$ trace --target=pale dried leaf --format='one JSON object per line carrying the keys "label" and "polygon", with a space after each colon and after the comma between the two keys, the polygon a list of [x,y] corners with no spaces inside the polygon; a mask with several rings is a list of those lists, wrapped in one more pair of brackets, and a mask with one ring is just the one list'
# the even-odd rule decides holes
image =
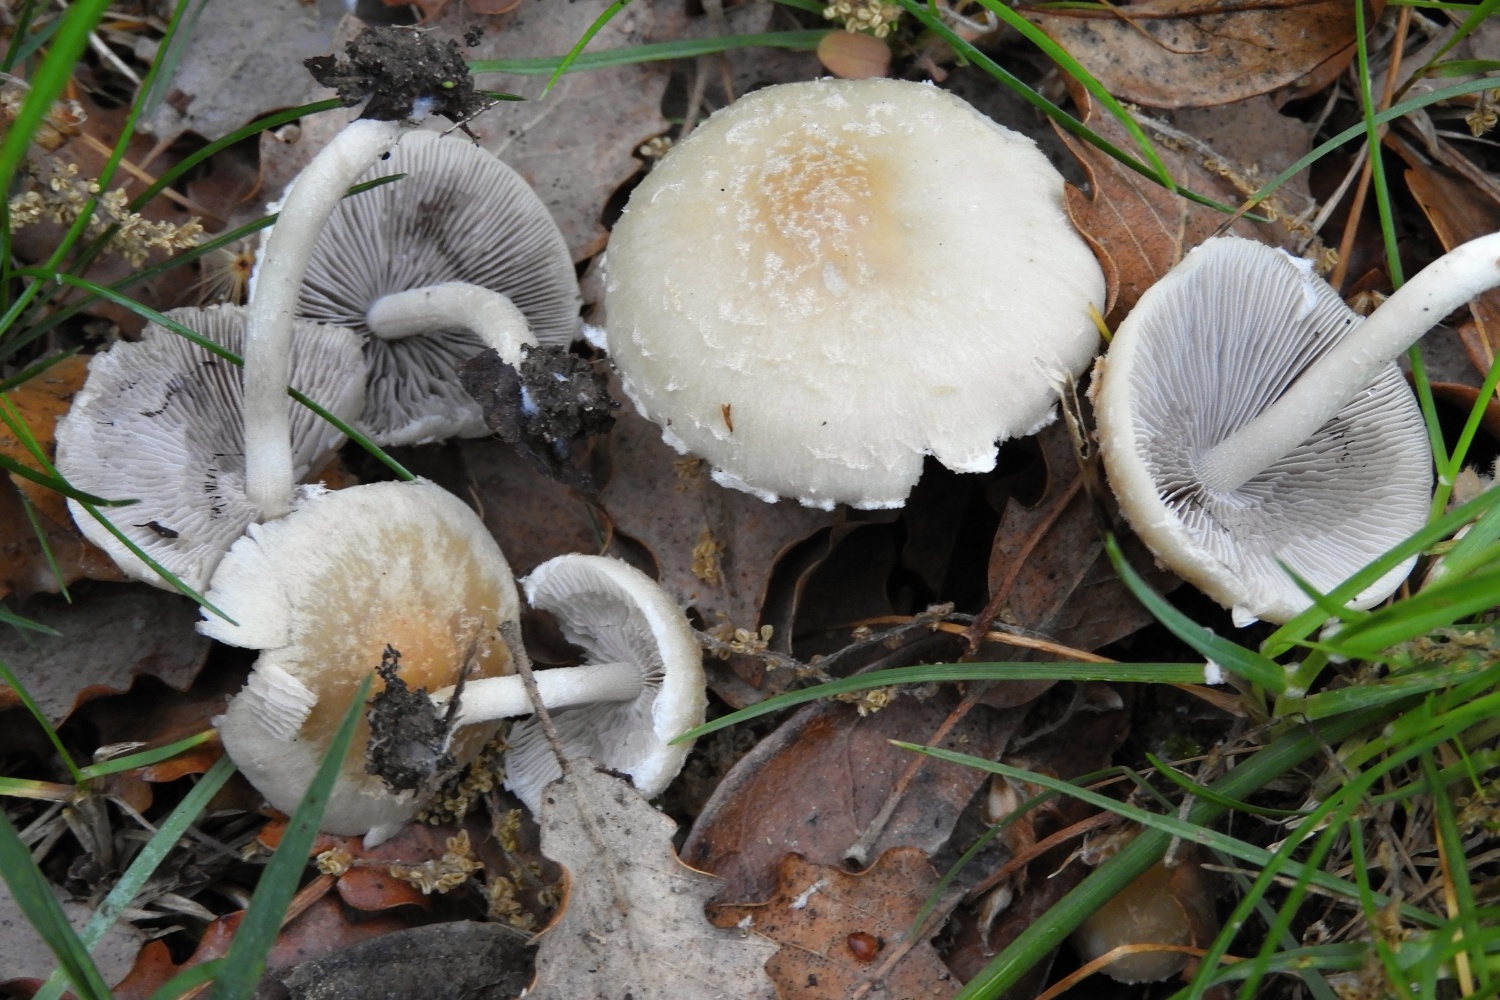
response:
{"label": "pale dried leaf", "polygon": [[542,938],[537,958],[537,981],[526,996],[540,1000],[572,1000],[600,996],[629,996],[636,1000],[680,1000],[686,996],[774,1000],[778,994],[764,967],[778,946],[755,934],[712,927],[703,908],[720,886],[720,880],[681,864],[671,846],[676,823],[654,810],[628,782],[584,765],[544,791],[541,821],[542,852],[567,868],[572,884],[563,916]]}

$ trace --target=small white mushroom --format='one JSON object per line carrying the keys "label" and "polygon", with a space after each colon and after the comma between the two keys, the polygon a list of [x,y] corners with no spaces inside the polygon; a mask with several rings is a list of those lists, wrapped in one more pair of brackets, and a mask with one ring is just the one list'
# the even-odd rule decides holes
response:
{"label": "small white mushroom", "polygon": [[[684,613],[656,582],[622,561],[598,556],[564,555],[543,563],[522,581],[529,605],[555,615],[566,638],[586,650],[588,664],[538,672],[536,676],[544,705],[554,707],[543,679],[575,687],[567,678],[578,674],[577,696],[557,699],[552,718],[568,757],[588,758],[605,767],[628,774],[637,788],[648,797],[661,793],[682,768],[692,744],[670,742],[704,721],[706,698],[702,654]],[[505,761],[507,785],[536,815],[543,789],[562,773],[538,721],[531,717],[513,726]],[[482,696],[476,684],[464,695],[468,700],[461,717],[468,717]],[[493,688],[508,682],[489,681],[482,687]]]}
{"label": "small white mushroom", "polygon": [[[474,684],[514,670],[498,626],[518,618],[518,598],[507,562],[480,519],[460,499],[432,484],[385,482],[316,495],[301,501],[293,515],[250,528],[221,561],[206,598],[240,624],[207,615],[198,630],[219,641],[263,651],[247,684],[215,722],[230,757],[275,808],[291,813],[305,793],[359,683],[379,664],[387,644],[400,652],[399,676],[411,687],[431,690],[451,686],[469,669]],[[342,835],[366,834],[372,844],[385,838],[420,809],[424,799],[412,793],[394,794],[363,766],[370,728],[363,718],[322,820],[322,829]],[[462,724],[449,751],[461,763],[473,757],[493,735],[498,722]]]}
{"label": "small white mushroom", "polygon": [[[1361,380],[1358,394],[1334,404],[1309,433],[1241,482],[1211,481],[1207,467],[1216,454],[1304,384],[1306,377],[1364,335],[1360,318],[1302,261],[1260,243],[1231,237],[1205,241],[1145,294],[1117,332],[1099,372],[1095,395],[1099,440],[1110,482],[1129,522],[1162,562],[1235,613],[1236,622],[1288,620],[1312,603],[1280,565],[1284,564],[1325,592],[1420,527],[1426,519],[1432,480],[1430,448],[1420,411],[1403,378],[1387,356]],[[1350,606],[1367,608],[1388,596],[1411,569],[1409,560],[1366,589]]]}
{"label": "small white mushroom", "polygon": [[460,386],[455,369],[488,346],[508,364],[518,363],[522,345],[566,345],[578,335],[581,299],[569,250],[546,207],[516,171],[465,138],[418,130],[405,133],[390,155],[362,173],[361,182],[404,173],[404,178],[343,201],[333,212],[311,252],[297,307],[300,317],[347,326],[362,335],[370,373],[368,405],[363,421],[373,440],[382,445],[418,444],[451,437],[488,435],[479,407]]}
{"label": "small white mushroom", "polygon": [[[56,428],[58,469],[75,486],[102,496],[139,499],[135,506],[102,511],[118,529],[192,589],[202,590],[224,553],[256,517],[244,490],[242,409],[243,369],[163,327],[149,323],[139,342],[121,342],[90,360],[89,378]],[[345,422],[355,420],[364,404],[364,371],[357,336],[342,328],[299,322],[290,364],[291,384]],[[291,473],[297,481],[322,468],[346,437],[306,407],[296,406],[290,414]],[[235,354],[244,352],[245,311],[233,305],[202,309],[177,309],[166,315]],[[82,535],[107,552],[128,576],[162,587],[170,586],[74,501],[68,503]]]}
{"label": "small white mushroom", "polygon": [[755,91],[714,115],[664,158],[633,193],[606,252],[607,347],[638,410],[662,427],[665,441],[710,461],[716,480],[771,500],[785,495],[815,506],[892,507],[902,505],[929,453],[956,471],[987,471],[995,465],[998,440],[1031,433],[1052,419],[1062,379],[1085,368],[1099,343],[1088,307],[1103,305],[1105,284],[1098,264],[1065,215],[1062,179],[1030,139],[997,125],[957,97],[929,85],[874,79],[786,84]]}

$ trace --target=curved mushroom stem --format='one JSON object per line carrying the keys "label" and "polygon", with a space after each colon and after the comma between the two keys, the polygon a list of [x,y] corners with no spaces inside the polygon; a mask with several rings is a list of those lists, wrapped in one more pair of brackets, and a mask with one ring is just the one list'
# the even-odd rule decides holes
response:
{"label": "curved mushroom stem", "polygon": [[458,327],[473,332],[498,353],[506,364],[515,366],[521,358],[520,347],[537,345],[525,316],[506,296],[481,286],[460,282],[447,282],[436,285],[391,293],[375,301],[366,312],[366,324],[374,336],[387,340],[398,339],[438,329]]}
{"label": "curved mushroom stem", "polygon": [[1273,405],[1203,455],[1197,464],[1202,484],[1216,492],[1231,492],[1305,442],[1376,377],[1382,368],[1455,309],[1500,283],[1500,232],[1471,241],[1452,250],[1417,274],[1314,364],[1310,365]]}
{"label": "curved mushroom stem", "polygon": [[286,198],[264,252],[264,259],[248,309],[248,326],[245,350],[244,399],[246,494],[264,522],[289,513],[294,490],[290,435],[290,400],[288,396],[292,326],[297,299],[311,252],[327,219],[352,184],[396,142],[404,126],[400,121],[357,120],[346,127],[309,163]]}
{"label": "curved mushroom stem", "polygon": [[[537,671],[534,675],[542,702],[550,710],[606,701],[627,701],[635,697],[643,687],[640,668],[630,663],[605,663]],[[464,686],[455,726],[532,714],[534,710],[519,674],[471,681]],[[448,687],[433,693],[430,698],[440,706],[446,706],[456,688]]]}

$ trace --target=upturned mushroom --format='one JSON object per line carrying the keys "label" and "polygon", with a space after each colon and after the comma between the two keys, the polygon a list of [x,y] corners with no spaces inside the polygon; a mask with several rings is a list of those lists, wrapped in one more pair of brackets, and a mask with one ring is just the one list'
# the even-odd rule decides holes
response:
{"label": "upturned mushroom", "polygon": [[[1283,565],[1325,592],[1419,528],[1426,519],[1432,484],[1431,451],[1420,410],[1392,358],[1483,285],[1456,280],[1465,260],[1500,257],[1500,240],[1491,236],[1487,252],[1470,243],[1415,277],[1364,322],[1302,260],[1252,241],[1229,237],[1206,241],[1146,293],[1119,328],[1095,378],[1099,441],[1110,483],[1130,524],[1164,564],[1234,612],[1236,622],[1287,620],[1312,604]],[[1367,608],[1389,596],[1411,569],[1410,560],[1364,590],[1350,606]]]}
{"label": "upturned mushroom", "polygon": [[377,445],[402,445],[489,434],[478,406],[461,388],[456,368],[489,346],[506,364],[517,365],[523,345],[567,345],[578,335],[581,300],[569,249],[547,209],[518,173],[465,138],[418,130],[404,133],[396,147],[360,175],[363,182],[400,174],[402,179],[338,203],[312,247],[297,303],[299,317],[350,327],[362,336],[369,373],[368,403],[362,423]]}
{"label": "upturned mushroom", "polygon": [[[256,517],[243,489],[242,369],[172,331],[149,323],[138,342],[121,342],[90,360],[89,377],[56,429],[58,468],[71,483],[99,495],[137,498],[138,504],[106,514],[117,529],[189,587],[201,591],[225,552]],[[357,338],[350,330],[298,321],[291,360],[291,384],[343,421],[354,421],[364,404],[364,369]],[[301,405],[290,413],[290,455],[294,482],[319,470],[345,441],[343,433]],[[233,353],[243,352],[246,322],[244,310],[235,306],[172,310],[167,316]],[[128,576],[168,589],[170,585],[77,503],[68,501],[81,534],[108,553]]]}
{"label": "upturned mushroom", "polygon": [[1088,309],[1104,302],[1104,278],[1092,254],[1066,218],[1061,177],[1029,139],[995,124],[957,97],[929,85],[874,79],[786,84],[753,92],[711,117],[663,159],[634,192],[606,253],[607,347],[638,410],[661,427],[667,443],[708,460],[716,480],[771,500],[783,495],[813,506],[892,507],[902,505],[929,454],[958,472],[993,469],[999,440],[1033,432],[1053,418],[1062,380],[1087,366],[1099,340]]}

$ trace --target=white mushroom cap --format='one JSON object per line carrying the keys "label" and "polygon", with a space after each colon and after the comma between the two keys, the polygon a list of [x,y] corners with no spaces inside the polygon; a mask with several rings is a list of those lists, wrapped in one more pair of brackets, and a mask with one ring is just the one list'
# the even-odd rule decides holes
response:
{"label": "white mushroom cap", "polygon": [[[88,380],[57,427],[57,465],[65,477],[79,489],[111,499],[139,498],[136,505],[101,510],[124,534],[191,588],[202,590],[224,553],[256,517],[244,490],[242,408],[244,370],[156,324],[149,324],[138,343],[121,342],[91,360]],[[343,328],[298,322],[292,355],[291,384],[344,421],[355,420],[364,405],[364,368],[356,335]],[[319,469],[345,441],[344,435],[304,406],[294,406],[291,415],[293,471],[298,480]],[[246,317],[240,306],[174,310],[166,315],[238,355],[244,352]],[[129,576],[163,587],[170,586],[76,503],[69,504],[81,534],[106,551]]]}
{"label": "white mushroom cap", "polygon": [[[475,677],[499,676],[514,671],[508,650],[498,634],[500,622],[517,619],[518,601],[508,563],[476,514],[455,496],[430,483],[381,482],[312,496],[284,518],[252,527],[222,560],[206,597],[240,624],[209,616],[198,625],[201,633],[230,644],[263,650],[246,686],[215,724],[233,761],[274,807],[291,813],[307,789],[358,685],[378,666],[387,644],[400,651],[400,677],[412,688],[432,690],[452,685],[470,663]],[[394,794],[363,766],[370,727],[363,718],[323,818],[322,829],[341,835],[365,834],[377,842],[416,813],[423,803],[414,793]],[[450,750],[460,763],[471,759],[495,733],[497,722],[460,728]]]}
{"label": "white mushroom cap", "polygon": [[[568,554],[544,562],[522,581],[529,605],[555,615],[566,638],[586,650],[588,663],[632,664],[639,668],[642,686],[636,698],[551,711],[551,717],[569,758],[586,757],[607,768],[629,774],[636,787],[648,797],[660,794],[680,771],[692,744],[668,745],[670,741],[703,722],[706,708],[705,680],[700,650],[684,613],[656,582],[622,561],[605,557]],[[505,763],[508,787],[537,815],[542,790],[562,773],[537,719],[529,717],[512,727]]]}
{"label": "white mushroom cap", "polygon": [[298,306],[299,316],[350,327],[363,336],[369,372],[369,400],[363,423],[380,445],[415,444],[451,437],[488,435],[479,408],[460,386],[455,369],[488,346],[500,347],[448,320],[415,336],[409,328],[381,336],[372,335],[369,313],[384,297],[434,286],[464,283],[497,293],[519,309],[537,342],[565,345],[578,335],[581,298],[567,245],[543,203],[519,175],[493,155],[462,138],[411,129],[387,157],[364,173],[362,182],[401,173],[405,178],[342,200],[320,233],[306,272]]}
{"label": "white mushroom cap", "polygon": [[[1398,369],[1392,364],[1307,441],[1235,490],[1221,491],[1203,486],[1200,465],[1206,452],[1267,409],[1309,365],[1355,329],[1361,320],[1301,259],[1252,241],[1230,237],[1208,240],[1151,288],[1122,323],[1101,366],[1095,405],[1099,439],[1110,482],[1131,525],[1166,566],[1236,613],[1236,621],[1284,621],[1312,605],[1279,561],[1325,592],[1422,526],[1427,516],[1432,480],[1430,446],[1420,410]],[[1409,560],[1366,589],[1350,606],[1367,608],[1388,596],[1411,570]]]}
{"label": "white mushroom cap", "polygon": [[1051,419],[1063,375],[1083,371],[1099,341],[1088,310],[1104,304],[1105,280],[1091,251],[1067,221],[1061,177],[1030,139],[997,125],[961,100],[930,85],[874,79],[794,83],[757,90],[714,115],[667,155],[634,192],[606,252],[607,346],[639,411],[662,427],[667,442],[710,461],[718,481],[770,499],[786,495],[825,509],[840,501],[864,508],[899,506],[917,480],[926,453],[958,472],[993,469],[998,440],[1031,433]]}

